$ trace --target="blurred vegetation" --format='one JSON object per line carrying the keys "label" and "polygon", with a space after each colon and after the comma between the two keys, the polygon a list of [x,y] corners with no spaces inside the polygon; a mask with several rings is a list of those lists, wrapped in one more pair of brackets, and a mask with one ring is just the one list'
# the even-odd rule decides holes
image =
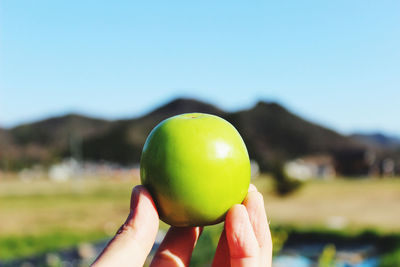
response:
{"label": "blurred vegetation", "polygon": [[388,246],[391,246],[389,247],[388,247],[387,251],[383,252],[383,255],[381,256],[379,266],[381,267],[385,267],[400,266],[400,234],[399,234],[397,239],[393,237],[394,241],[393,239]]}
{"label": "blurred vegetation", "polygon": [[334,245],[333,244],[329,244],[324,247],[323,251],[320,256],[318,260],[318,266],[321,267],[335,267],[335,261],[336,249]]}
{"label": "blurred vegetation", "polygon": [[50,252],[71,247],[83,242],[92,242],[107,238],[107,237],[103,231],[82,232],[72,231],[62,231],[48,232],[44,234],[17,236],[19,235],[2,236],[0,239],[0,260],[5,260],[12,259],[34,255],[38,253]]}
{"label": "blurred vegetation", "polygon": [[279,228],[273,227],[269,230],[271,230],[271,233],[273,245],[273,254],[276,255],[280,252],[284,245],[287,240],[288,236],[288,231],[282,228]]}
{"label": "blurred vegetation", "polygon": [[387,253],[384,254],[381,258],[379,264],[380,267],[389,267],[400,266],[400,246],[399,246],[391,252]]}
{"label": "blurred vegetation", "polygon": [[190,266],[193,267],[208,266],[210,265],[215,253],[223,227],[223,224],[216,225],[210,226],[204,228],[203,232],[193,252],[193,256],[192,257]]}
{"label": "blurred vegetation", "polygon": [[298,180],[292,178],[288,176],[286,172],[284,170],[284,165],[282,161],[277,161],[273,164],[271,174],[274,180],[275,192],[282,196],[284,196],[294,192],[300,188],[302,184],[302,182]]}

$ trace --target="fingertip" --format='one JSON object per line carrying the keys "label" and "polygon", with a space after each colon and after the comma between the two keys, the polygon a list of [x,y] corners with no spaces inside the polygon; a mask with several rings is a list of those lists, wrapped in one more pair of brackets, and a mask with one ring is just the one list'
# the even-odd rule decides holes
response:
{"label": "fingertip", "polygon": [[247,208],[249,204],[256,205],[261,207],[264,208],[264,198],[262,194],[260,192],[256,191],[251,191],[250,193],[249,191],[243,202],[243,205]]}
{"label": "fingertip", "polygon": [[129,266],[142,266],[154,243],[158,229],[159,223],[158,214],[153,201],[149,193],[144,186],[139,185],[134,187],[132,191],[129,215],[125,222],[120,228],[114,237],[96,260],[94,265],[99,266]]}
{"label": "fingertip", "polygon": [[246,208],[249,215],[251,221],[255,219],[259,220],[260,219],[264,219],[264,217],[266,221],[266,213],[264,205],[264,200],[263,196],[260,192],[256,191],[256,192],[253,191],[248,193],[243,202],[243,204]]}
{"label": "fingertip", "polygon": [[258,191],[255,185],[254,184],[250,184],[248,190],[248,192],[257,192]]}
{"label": "fingertip", "polygon": [[144,185],[137,185],[132,189],[130,207],[131,211],[135,211],[135,209],[136,209],[141,197],[142,197],[147,200],[145,201],[150,203],[153,208],[157,213],[158,216],[158,213],[155,204],[155,203],[150,193]]}
{"label": "fingertip", "polygon": [[140,184],[135,186],[134,187],[132,190],[132,195],[136,193],[139,193],[150,196],[151,197],[150,193],[149,192],[145,186]]}
{"label": "fingertip", "polygon": [[[141,227],[142,231],[138,231],[137,235],[140,236],[145,235],[142,237],[146,238],[145,232],[150,231],[152,236],[156,234],[159,224],[159,218],[157,210],[154,202],[148,190],[142,185],[138,185],[133,188],[131,198],[130,209],[130,213],[126,222],[125,223],[126,226],[138,229]],[[143,231],[146,229],[148,231]]]}
{"label": "fingertip", "polygon": [[225,227],[228,232],[230,232],[233,230],[234,224],[238,219],[242,219],[248,216],[246,210],[245,206],[242,204],[234,204],[229,210],[226,216],[225,223]]}
{"label": "fingertip", "polygon": [[139,195],[140,193],[143,189],[141,185],[137,185],[132,189],[131,196],[130,205],[130,209],[133,210],[135,209],[138,203]]}
{"label": "fingertip", "polygon": [[143,194],[151,197],[150,194],[144,185],[137,185],[133,187],[131,195],[131,199],[132,199],[136,196],[140,194]]}

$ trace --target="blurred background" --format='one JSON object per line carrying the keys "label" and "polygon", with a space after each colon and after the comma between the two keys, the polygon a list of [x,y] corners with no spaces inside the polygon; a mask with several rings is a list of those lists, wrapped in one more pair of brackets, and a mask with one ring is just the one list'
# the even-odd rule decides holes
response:
{"label": "blurred background", "polygon": [[[139,159],[144,142],[151,129],[162,120],[173,115],[188,112],[205,112],[223,117],[236,127],[246,143],[252,163],[252,181],[263,194],[274,240],[274,266],[400,266],[400,104],[400,1],[280,1],[275,2],[215,1],[190,2],[172,1],[139,2],[135,1],[21,1],[2,0],[0,4],[0,266],[88,266],[123,222],[128,214],[130,193],[133,186],[139,183]],[[195,251],[191,266],[209,266],[223,225],[206,227]],[[169,227],[162,223],[155,248]]]}

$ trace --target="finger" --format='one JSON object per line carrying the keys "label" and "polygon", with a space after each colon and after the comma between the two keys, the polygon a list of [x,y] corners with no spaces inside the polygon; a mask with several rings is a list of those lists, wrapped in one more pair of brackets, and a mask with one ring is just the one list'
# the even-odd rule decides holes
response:
{"label": "finger", "polygon": [[259,266],[259,251],[260,249],[255,235],[252,227],[250,221],[246,208],[242,205],[234,205],[227,214],[225,226],[227,239],[229,248],[231,266],[236,267],[247,266],[245,267]]}
{"label": "finger", "polygon": [[254,192],[258,191],[255,185],[251,184],[249,186],[248,192]]}
{"label": "finger", "polygon": [[250,221],[254,231],[256,237],[260,247],[264,245],[267,241],[269,234],[270,236],[269,230],[268,223],[265,211],[263,198],[262,194],[256,191],[248,193],[243,203],[246,208],[249,215]]}
{"label": "finger", "polygon": [[197,227],[171,227],[167,233],[163,241],[157,251],[150,266],[161,266],[166,267],[173,266],[180,267],[189,266],[190,260],[193,250],[200,235],[203,228]]}
{"label": "finger", "polygon": [[230,267],[230,259],[228,243],[226,236],[226,230],[224,229],[221,234],[217,247],[213,261],[212,266],[215,267]]}
{"label": "finger", "polygon": [[262,262],[262,266],[270,266],[272,258],[272,242],[271,235],[265,210],[263,196],[258,191],[254,191],[248,193],[243,203],[245,206],[249,215],[250,221],[259,245],[261,249],[260,253],[260,257]]}
{"label": "finger", "polygon": [[149,193],[144,186],[137,186],[132,190],[130,213],[124,224],[120,228],[116,234],[93,264],[92,266],[131,266],[129,267],[143,266],[146,258],[150,251],[155,240],[158,229],[159,221],[157,210]]}
{"label": "finger", "polygon": [[[226,233],[225,229],[224,229],[221,234],[215,254],[212,266],[215,267],[229,267],[230,265],[230,260],[229,249],[226,237]],[[252,184],[249,185],[248,193],[253,192],[257,192],[257,188]]]}

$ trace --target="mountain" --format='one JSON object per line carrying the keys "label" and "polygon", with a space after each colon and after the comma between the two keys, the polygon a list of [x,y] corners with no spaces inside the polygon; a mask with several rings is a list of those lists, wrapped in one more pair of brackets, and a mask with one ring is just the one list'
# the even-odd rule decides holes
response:
{"label": "mountain", "polygon": [[0,158],[3,153],[4,155],[4,150],[5,152],[6,148],[8,149],[11,144],[11,138],[12,140],[11,134],[7,130],[0,128]]}
{"label": "mountain", "polygon": [[109,121],[91,118],[76,114],[69,114],[64,116],[56,117],[33,123],[20,125],[11,129],[10,133],[13,137],[14,142],[21,145],[35,144],[43,146],[50,146],[54,148],[62,148],[66,146],[73,135],[82,138],[86,138],[105,131],[112,125]]}
{"label": "mountain", "polygon": [[239,112],[227,115],[226,119],[236,126],[238,130],[242,135],[248,147],[250,154],[265,168],[268,164],[277,159],[283,160],[307,154],[322,153],[333,153],[340,150],[353,149],[361,147],[357,143],[346,137],[336,132],[305,120],[293,114],[283,107],[276,103],[259,102],[256,106],[249,110]]}
{"label": "mountain", "polygon": [[0,131],[0,167],[16,168],[38,162],[48,163],[60,158],[72,155],[87,160],[105,160],[127,165],[139,162],[141,151],[146,138],[152,128],[164,119],[174,115],[190,112],[199,112],[217,115],[229,121],[236,127],[243,137],[249,150],[250,157],[258,161],[263,169],[268,169],[270,163],[277,159],[286,159],[313,153],[332,153],[338,150],[363,147],[359,142],[326,128],[310,122],[297,116],[278,104],[274,103],[260,102],[251,109],[232,113],[226,112],[210,104],[191,99],[179,98],[164,105],[141,117],[130,119],[111,121],[91,118],[75,114],[52,118],[45,120],[15,127],[11,129]]}
{"label": "mountain", "polygon": [[6,165],[7,168],[16,169],[39,162],[44,163],[48,163],[67,154],[74,142],[79,142],[84,139],[90,138],[103,132],[109,130],[113,123],[105,120],[91,118],[76,114],[68,114],[68,115],[51,118],[37,122],[24,124],[8,130],[4,130],[0,131],[0,167]]}
{"label": "mountain", "polygon": [[383,134],[384,133],[373,133],[369,134],[361,133],[357,133],[350,135],[350,137],[353,141],[354,140],[371,148],[382,149],[399,149],[400,147],[400,138]]}
{"label": "mountain", "polygon": [[196,112],[207,113],[217,115],[222,117],[226,114],[221,110],[209,104],[201,102],[196,100],[179,98],[158,108],[146,115],[142,117],[134,119],[121,121],[116,122],[114,126],[111,130],[92,138],[85,140],[83,144],[84,157],[95,160],[103,160],[116,161],[123,164],[130,164],[139,162],[142,148],[147,137],[151,130],[161,121],[169,117],[183,113]]}

